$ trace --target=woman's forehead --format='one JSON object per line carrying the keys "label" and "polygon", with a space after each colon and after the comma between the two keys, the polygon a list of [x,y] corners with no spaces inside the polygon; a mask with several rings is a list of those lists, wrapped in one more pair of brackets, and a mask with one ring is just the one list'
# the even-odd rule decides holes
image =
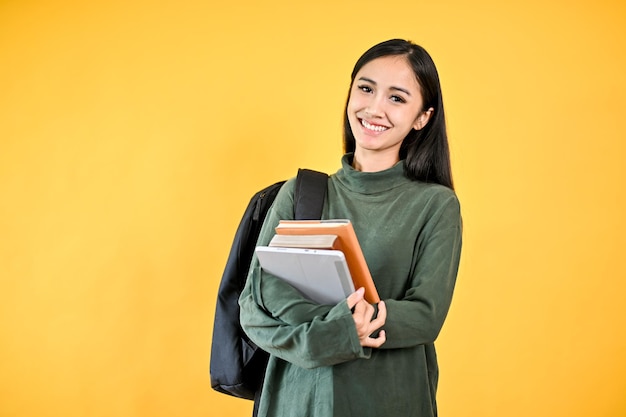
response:
{"label": "woman's forehead", "polygon": [[389,88],[394,86],[421,90],[415,74],[410,64],[405,56],[401,55],[381,57],[374,59],[363,65],[356,74],[355,80],[370,81],[383,88]]}

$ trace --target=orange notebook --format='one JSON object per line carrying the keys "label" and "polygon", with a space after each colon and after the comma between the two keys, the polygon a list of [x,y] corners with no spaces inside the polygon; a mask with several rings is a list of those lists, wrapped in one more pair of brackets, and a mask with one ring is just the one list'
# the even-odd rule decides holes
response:
{"label": "orange notebook", "polygon": [[359,243],[353,228],[352,223],[348,220],[307,220],[303,221],[295,220],[281,220],[275,230],[278,235],[336,235],[337,239],[334,241],[332,249],[341,250],[345,256],[355,288],[363,287],[365,290],[364,298],[370,303],[374,304],[379,302],[380,298],[378,294]]}

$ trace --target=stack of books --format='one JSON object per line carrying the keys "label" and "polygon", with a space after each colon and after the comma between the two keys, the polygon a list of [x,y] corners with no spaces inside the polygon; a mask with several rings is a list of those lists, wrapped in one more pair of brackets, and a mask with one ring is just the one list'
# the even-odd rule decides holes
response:
{"label": "stack of books", "polygon": [[360,287],[365,289],[364,297],[370,304],[378,303],[380,300],[362,251],[351,222],[347,220],[310,220],[304,221],[282,220],[276,228],[276,234],[272,239],[268,246],[257,246],[256,251],[261,266],[265,271],[286,281],[311,300],[321,304],[336,304]]}

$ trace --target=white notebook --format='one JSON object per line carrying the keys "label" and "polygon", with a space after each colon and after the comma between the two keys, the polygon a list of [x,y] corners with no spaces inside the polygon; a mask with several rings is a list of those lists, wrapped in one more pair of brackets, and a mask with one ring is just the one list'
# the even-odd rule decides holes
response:
{"label": "white notebook", "polygon": [[307,249],[258,246],[255,250],[261,266],[263,270],[282,279],[297,289],[308,298],[320,304],[333,305],[339,302],[355,291],[348,267],[343,252],[336,250]]}

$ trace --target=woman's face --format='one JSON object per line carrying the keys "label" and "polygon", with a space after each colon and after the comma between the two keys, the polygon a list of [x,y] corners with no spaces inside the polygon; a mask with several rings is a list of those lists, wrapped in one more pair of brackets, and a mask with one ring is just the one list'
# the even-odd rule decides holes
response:
{"label": "woman's face", "polygon": [[347,114],[351,129],[355,139],[355,156],[384,156],[397,162],[399,158],[399,150],[403,140],[412,129],[419,130],[425,126],[433,112],[432,108],[422,112],[423,102],[419,84],[412,69],[404,56],[387,56],[372,60],[363,66],[356,75],[350,93],[347,109]]}

